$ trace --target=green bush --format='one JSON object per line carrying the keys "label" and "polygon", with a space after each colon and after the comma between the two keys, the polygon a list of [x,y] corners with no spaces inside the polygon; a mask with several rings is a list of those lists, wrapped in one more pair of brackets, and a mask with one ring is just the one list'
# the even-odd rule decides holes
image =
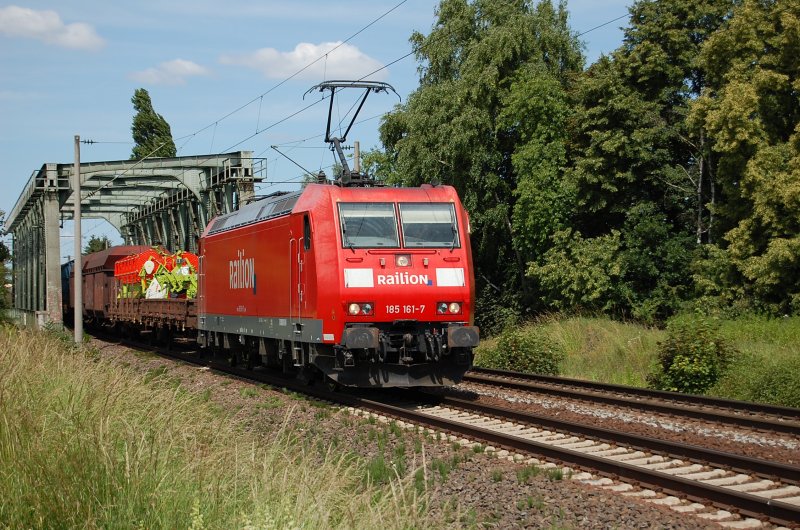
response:
{"label": "green bush", "polygon": [[659,343],[657,353],[658,365],[655,372],[647,378],[652,387],[663,390],[697,394],[704,393],[718,381],[734,357],[736,352],[720,335],[718,327],[708,320],[700,317],[684,317],[671,320],[667,328],[667,338]]}
{"label": "green bush", "polygon": [[767,360],[759,356],[751,354],[744,356],[738,357],[718,383],[708,393],[740,400],[766,403],[781,406],[800,408],[800,357],[780,357]]}
{"label": "green bush", "polygon": [[476,355],[476,364],[484,367],[550,375],[558,375],[560,371],[560,365],[565,356],[563,349],[557,342],[553,340],[542,326],[535,325],[524,328],[510,328],[502,332],[494,343],[480,350]]}

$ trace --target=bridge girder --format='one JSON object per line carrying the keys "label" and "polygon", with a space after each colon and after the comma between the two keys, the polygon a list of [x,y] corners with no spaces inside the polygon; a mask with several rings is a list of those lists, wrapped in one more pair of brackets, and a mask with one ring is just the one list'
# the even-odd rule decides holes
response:
{"label": "bridge girder", "polygon": [[[246,151],[228,153],[169,158],[81,163],[81,217],[86,218],[103,218],[119,231],[126,244],[161,245],[172,251],[179,249],[197,251],[197,242],[206,224],[215,216],[233,211],[253,198],[255,182],[262,180],[254,175],[252,152]],[[48,322],[62,323],[60,263],[60,221],[73,219],[74,212],[73,179],[73,163],[47,163],[33,173],[6,221],[5,232],[12,235],[13,296],[15,312],[24,325],[42,325]]]}

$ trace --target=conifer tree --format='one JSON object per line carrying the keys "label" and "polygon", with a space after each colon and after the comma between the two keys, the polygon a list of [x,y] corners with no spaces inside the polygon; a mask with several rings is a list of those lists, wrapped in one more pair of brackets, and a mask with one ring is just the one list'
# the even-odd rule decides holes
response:
{"label": "conifer tree", "polygon": [[132,133],[135,144],[131,156],[131,160],[139,160],[146,157],[175,157],[177,152],[172,136],[170,127],[166,120],[153,109],[150,96],[146,89],[141,88],[136,90],[131,100],[137,114],[133,117]]}
{"label": "conifer tree", "polygon": [[92,235],[90,239],[87,243],[83,249],[83,254],[85,255],[104,250],[112,246],[110,239],[104,235],[99,237],[94,235]]}

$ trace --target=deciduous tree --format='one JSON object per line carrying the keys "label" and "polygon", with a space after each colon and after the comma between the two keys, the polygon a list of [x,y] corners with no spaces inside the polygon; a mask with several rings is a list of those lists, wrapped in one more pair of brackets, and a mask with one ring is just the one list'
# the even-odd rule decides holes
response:
{"label": "deciduous tree", "polygon": [[800,312],[800,158],[800,1],[767,2],[747,0],[738,8],[728,24],[705,42],[698,62],[707,74],[708,87],[693,104],[691,118],[713,141],[714,152],[718,158],[718,175],[725,199],[719,206],[719,213],[725,220],[728,228],[721,246],[737,272],[725,280],[740,286],[758,307],[774,313]]}
{"label": "deciduous tree", "polygon": [[420,87],[381,124],[381,138],[386,150],[386,159],[381,160],[381,169],[390,168],[392,181],[413,185],[434,181],[453,185],[458,189],[470,213],[481,315],[490,315],[481,324],[492,327],[500,324],[501,316],[530,305],[531,293],[524,269],[549,233],[559,227],[564,215],[553,210],[566,201],[558,184],[557,167],[564,162],[564,119],[569,110],[564,92],[572,76],[581,71],[583,60],[576,36],[570,31],[564,2],[555,7],[548,1],[534,2],[515,0],[441,0],[433,30],[426,36],[416,32],[411,38],[420,66]]}
{"label": "deciduous tree", "polygon": [[[571,127],[562,189],[572,189],[575,208],[568,224],[581,239],[573,243],[560,238],[553,239],[554,248],[529,268],[529,274],[543,287],[551,286],[553,265],[580,276],[578,258],[599,254],[589,249],[606,249],[604,255],[616,263],[603,265],[604,269],[620,271],[613,288],[597,290],[576,277],[569,294],[548,287],[545,303],[560,308],[566,300],[592,300],[592,306],[648,320],[660,320],[672,312],[689,293],[693,233],[698,241],[707,233],[709,214],[705,207],[710,186],[708,166],[703,163],[707,147],[687,129],[685,118],[690,102],[699,95],[706,80],[695,60],[703,41],[724,21],[732,6],[729,0],[640,0],[631,7],[630,25],[626,28],[623,45],[609,56],[602,57],[585,72],[572,93],[576,107],[568,122]],[[616,252],[608,253],[610,239],[619,242]]]}

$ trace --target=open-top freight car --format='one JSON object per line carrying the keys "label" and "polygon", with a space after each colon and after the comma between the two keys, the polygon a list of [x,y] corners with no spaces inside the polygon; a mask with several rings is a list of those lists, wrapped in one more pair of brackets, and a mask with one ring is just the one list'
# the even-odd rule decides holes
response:
{"label": "open-top freight car", "polygon": [[[147,246],[127,245],[129,246],[116,246],[86,255],[82,260],[82,272],[83,276],[82,289],[83,306],[82,311],[84,319],[88,322],[96,321],[103,322],[108,319],[110,310],[116,303],[118,290],[114,275],[114,266],[117,261],[130,255],[149,250]],[[63,291],[64,305],[64,314],[72,317],[75,299],[73,288],[74,268],[74,260],[62,266],[62,287],[68,287]]]}
{"label": "open-top freight car", "polygon": [[299,192],[264,199],[211,221],[201,239],[198,308],[199,341],[202,345],[237,353],[244,363],[262,362],[307,372],[314,367],[339,384],[357,386],[437,386],[457,383],[472,364],[472,348],[478,344],[478,331],[472,324],[474,292],[467,216],[453,187],[424,185],[418,188],[356,187],[310,184]]}

